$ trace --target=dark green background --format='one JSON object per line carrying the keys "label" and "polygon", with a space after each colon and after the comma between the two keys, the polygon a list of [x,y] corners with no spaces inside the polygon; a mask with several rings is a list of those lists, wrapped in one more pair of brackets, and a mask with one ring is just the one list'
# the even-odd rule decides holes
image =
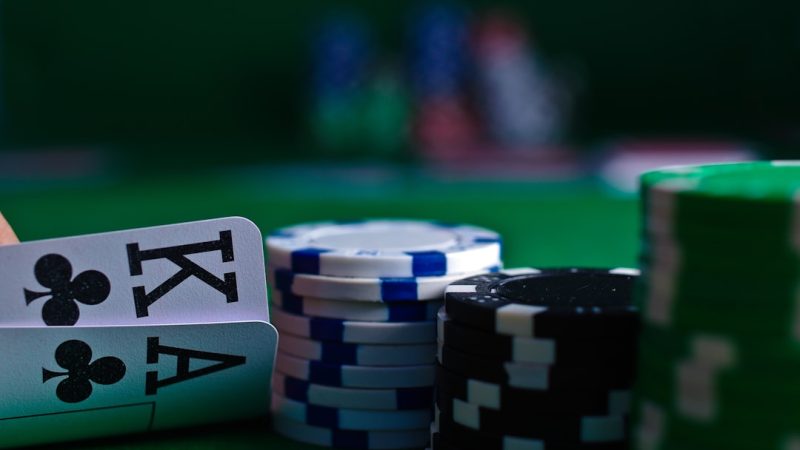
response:
{"label": "dark green background", "polygon": [[[227,160],[246,161],[301,157],[315,153],[304,137],[309,31],[317,19],[331,9],[331,2],[304,0],[288,2],[189,0],[5,0],[0,4],[3,94],[6,100],[6,124],[1,140],[6,146],[73,143],[115,146],[144,157],[174,155],[208,158],[209,164]],[[797,106],[800,94],[800,3],[788,1],[656,1],[614,0],[599,2],[581,0],[537,1],[503,3],[530,24],[537,47],[558,66],[577,75],[580,94],[573,139],[588,140],[628,133],[728,135],[783,144],[800,119]],[[402,57],[407,19],[414,2],[350,0],[335,5],[365,13],[375,26],[376,41],[386,56]],[[498,5],[493,1],[465,2],[479,12]]]}

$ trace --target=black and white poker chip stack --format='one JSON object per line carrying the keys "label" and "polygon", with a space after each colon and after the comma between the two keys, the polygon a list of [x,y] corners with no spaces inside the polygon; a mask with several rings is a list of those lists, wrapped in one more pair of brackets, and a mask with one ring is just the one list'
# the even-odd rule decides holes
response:
{"label": "black and white poker chip stack", "polygon": [[451,284],[445,291],[445,306],[438,314],[438,360],[436,380],[436,416],[431,428],[432,450],[494,450],[627,449],[630,390],[634,377],[636,342],[640,317],[632,302],[633,285],[638,273],[635,269],[515,269],[471,277]]}
{"label": "black and white poker chip stack", "polygon": [[278,230],[267,238],[273,322],[280,334],[272,394],[273,426],[278,433],[298,441],[339,448],[368,449],[423,448],[427,443],[433,414],[436,347],[436,315],[441,306],[444,289],[452,282],[497,268],[501,265],[499,236],[494,232],[473,226],[402,220],[371,220],[371,221],[303,224]]}

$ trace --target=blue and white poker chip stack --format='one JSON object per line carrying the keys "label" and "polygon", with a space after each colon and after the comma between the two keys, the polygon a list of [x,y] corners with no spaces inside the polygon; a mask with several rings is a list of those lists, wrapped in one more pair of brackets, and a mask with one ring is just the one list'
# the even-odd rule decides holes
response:
{"label": "blue and white poker chip stack", "polygon": [[475,274],[498,270],[501,266],[501,242],[497,233],[479,227],[404,220],[372,220],[359,222],[303,224],[278,230],[267,238],[273,322],[280,332],[276,370],[273,379],[273,426],[278,433],[301,442],[340,448],[369,449],[422,448],[428,443],[434,400],[433,387],[436,369],[436,315],[441,306],[444,290],[450,283]]}

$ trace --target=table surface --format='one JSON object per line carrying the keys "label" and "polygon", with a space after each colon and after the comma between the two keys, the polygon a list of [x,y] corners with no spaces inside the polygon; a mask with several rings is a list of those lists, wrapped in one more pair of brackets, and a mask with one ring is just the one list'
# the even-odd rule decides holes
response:
{"label": "table surface", "polygon": [[[504,259],[506,267],[533,266],[635,266],[638,243],[636,198],[611,195],[587,181],[542,184],[526,182],[476,181],[437,178],[416,174],[399,173],[389,169],[340,168],[329,170],[292,167],[274,167],[176,175],[157,175],[147,178],[100,178],[87,181],[46,184],[40,182],[0,187],[0,208],[15,228],[21,240],[32,240],[228,216],[244,216],[254,221],[264,233],[286,225],[310,221],[389,217],[419,218],[476,224],[497,230],[504,237]],[[288,450],[319,448],[295,443],[273,434],[265,420],[81,442],[57,448],[84,449],[214,449],[279,448]]]}

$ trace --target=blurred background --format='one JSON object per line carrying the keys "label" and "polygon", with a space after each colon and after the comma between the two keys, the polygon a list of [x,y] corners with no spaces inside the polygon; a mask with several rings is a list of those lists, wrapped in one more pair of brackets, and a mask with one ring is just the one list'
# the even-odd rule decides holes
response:
{"label": "blurred background", "polygon": [[[622,262],[633,261],[634,202],[622,203],[623,219],[614,219],[607,200],[635,193],[637,175],[643,170],[665,164],[797,156],[800,132],[800,4],[791,1],[759,2],[754,0],[689,2],[481,1],[446,2],[372,1],[194,1],[0,0],[0,206],[26,239],[236,213],[253,217],[264,229],[298,220],[406,215],[473,221],[502,229],[531,227],[525,220],[492,220],[497,208],[483,209],[486,201],[531,204],[579,191],[578,206],[542,225],[541,214],[529,217],[545,230],[590,214],[602,230],[620,232]],[[553,251],[555,262],[584,255]]]}
{"label": "blurred background", "polygon": [[401,1],[297,1],[285,3],[250,1],[4,1],[0,2],[0,72],[2,76],[2,148],[6,153],[43,149],[53,152],[104,153],[122,157],[126,170],[153,170],[153,157],[161,169],[171,170],[220,165],[320,160],[363,160],[412,163],[516,153],[550,155],[558,150],[585,153],[611,140],[636,139],[724,143],[737,140],[786,157],[800,138],[798,106],[800,95],[800,9],[795,2],[660,2],[653,4],[621,0],[600,3],[567,1],[507,2],[476,1],[438,4]]}

